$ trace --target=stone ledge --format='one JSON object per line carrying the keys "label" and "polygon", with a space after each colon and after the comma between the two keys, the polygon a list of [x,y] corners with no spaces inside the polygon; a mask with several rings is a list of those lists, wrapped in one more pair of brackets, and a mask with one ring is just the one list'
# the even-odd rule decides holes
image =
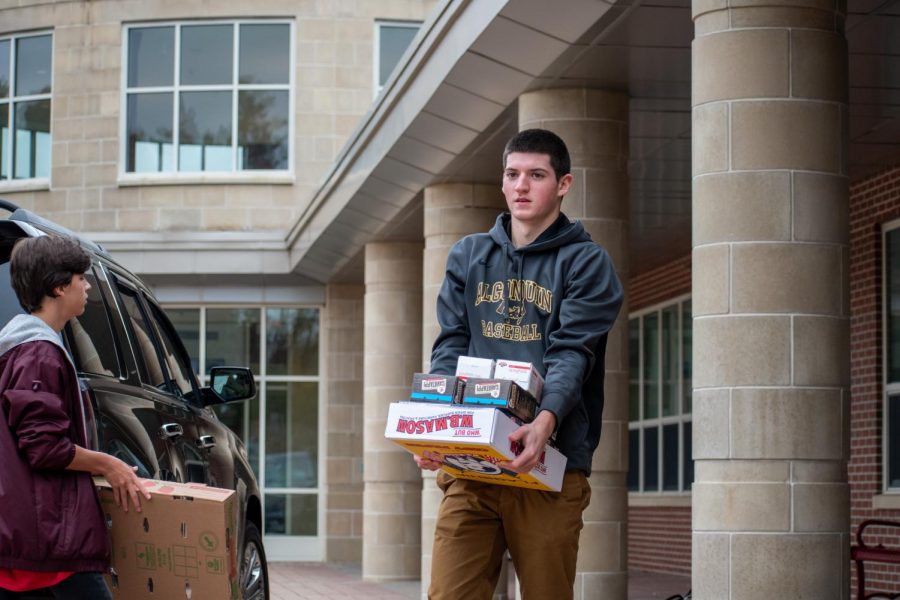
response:
{"label": "stone ledge", "polygon": [[900,509],[900,493],[884,493],[882,494],[877,494],[872,497],[872,509]]}
{"label": "stone ledge", "polygon": [[648,493],[628,493],[628,507],[691,507],[692,503],[692,497],[690,493],[670,493],[662,494]]}

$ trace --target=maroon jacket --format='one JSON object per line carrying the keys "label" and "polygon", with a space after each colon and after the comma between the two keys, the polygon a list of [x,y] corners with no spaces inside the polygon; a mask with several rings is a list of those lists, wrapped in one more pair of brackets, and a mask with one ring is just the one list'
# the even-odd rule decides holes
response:
{"label": "maroon jacket", "polygon": [[60,347],[50,342],[39,340],[16,345],[0,357],[0,526],[0,567],[36,571],[105,571],[109,563],[109,542],[99,501],[90,474],[64,470],[74,457],[74,444],[85,445],[85,429],[79,383],[72,367]]}

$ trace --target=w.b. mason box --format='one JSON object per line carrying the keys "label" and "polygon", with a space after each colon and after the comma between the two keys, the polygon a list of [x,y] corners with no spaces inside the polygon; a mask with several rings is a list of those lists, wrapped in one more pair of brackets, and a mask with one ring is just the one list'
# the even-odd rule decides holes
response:
{"label": "w.b. mason box", "polygon": [[554,448],[546,445],[538,465],[527,474],[521,474],[499,467],[498,462],[513,459],[520,451],[518,444],[511,443],[507,437],[519,427],[518,423],[498,409],[412,402],[397,402],[390,405],[384,436],[409,451],[420,456],[427,451],[442,455],[443,470],[456,477],[491,483],[548,491],[560,491],[567,458]]}

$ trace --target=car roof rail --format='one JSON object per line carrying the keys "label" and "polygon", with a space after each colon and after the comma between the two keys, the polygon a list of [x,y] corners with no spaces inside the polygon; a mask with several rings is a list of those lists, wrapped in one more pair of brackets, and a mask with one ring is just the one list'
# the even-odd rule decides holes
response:
{"label": "car roof rail", "polygon": [[0,198],[0,208],[8,211],[12,213],[19,209],[20,207],[12,202],[6,199]]}
{"label": "car roof rail", "polygon": [[74,232],[58,224],[37,215],[25,209],[20,208],[5,200],[0,199],[0,207],[9,209],[10,206],[14,208],[13,212],[7,219],[22,222],[32,225],[46,232],[49,232],[76,240],[81,245],[106,258],[111,258],[102,246],[81,236]]}

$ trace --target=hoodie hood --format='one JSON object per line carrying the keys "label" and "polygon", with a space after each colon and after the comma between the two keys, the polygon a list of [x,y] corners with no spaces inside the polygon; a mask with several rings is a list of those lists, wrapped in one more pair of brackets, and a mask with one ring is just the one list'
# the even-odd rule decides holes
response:
{"label": "hoodie hood", "polygon": [[60,348],[68,359],[68,353],[63,345],[59,334],[55,331],[41,319],[31,314],[19,314],[12,318],[0,332],[0,356],[5,354],[14,347],[25,343],[37,341],[46,341],[54,344]]}
{"label": "hoodie hood", "polygon": [[580,222],[572,222],[563,213],[530,244],[516,249],[512,244],[510,231],[511,223],[511,213],[505,212],[498,216],[494,225],[490,231],[491,238],[499,245],[503,247],[508,255],[515,251],[523,253],[532,253],[560,247],[575,242],[591,241],[590,235],[586,232]]}
{"label": "hoodie hood", "polygon": [[[530,244],[517,248],[511,243],[511,213],[505,212],[498,216],[494,225],[490,231],[490,236],[495,243],[502,248],[503,253],[507,260],[507,280],[522,281],[526,256],[556,249],[574,243],[592,241],[580,222],[571,222],[563,213]],[[508,323],[514,314],[521,314],[524,310],[524,301],[521,297],[516,301],[505,302],[505,319]]]}

